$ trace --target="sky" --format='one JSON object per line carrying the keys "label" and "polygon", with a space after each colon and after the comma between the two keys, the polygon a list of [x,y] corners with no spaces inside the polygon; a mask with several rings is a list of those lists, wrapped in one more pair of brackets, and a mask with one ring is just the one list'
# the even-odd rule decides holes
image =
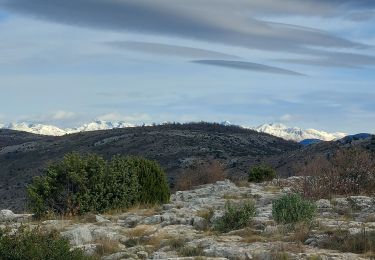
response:
{"label": "sky", "polygon": [[265,123],[278,122],[291,126],[352,133],[375,131],[375,1],[363,0],[152,0],[0,0],[0,123],[25,122],[52,124],[62,127],[73,127],[94,119],[135,123],[147,123],[203,121],[216,122],[229,121],[238,125],[255,126]]}

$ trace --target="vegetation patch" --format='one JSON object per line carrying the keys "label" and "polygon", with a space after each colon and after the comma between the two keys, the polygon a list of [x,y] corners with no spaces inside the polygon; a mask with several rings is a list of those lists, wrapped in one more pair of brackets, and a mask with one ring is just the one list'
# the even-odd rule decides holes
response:
{"label": "vegetation patch", "polygon": [[319,156],[314,158],[300,166],[298,171],[302,177],[301,181],[295,183],[294,190],[307,198],[315,199],[330,198],[336,195],[342,195],[346,196],[355,195],[362,195],[375,196],[375,158],[374,153],[358,148],[351,148],[349,149],[343,149],[339,150],[334,154],[328,157]]}
{"label": "vegetation patch", "polygon": [[192,257],[203,256],[204,254],[204,250],[203,246],[199,245],[195,246],[186,246],[179,249],[178,250],[177,252],[179,256],[184,257]]}
{"label": "vegetation patch", "polygon": [[337,230],[329,233],[327,238],[320,242],[319,247],[327,249],[337,250],[343,252],[348,252],[360,254],[365,254],[369,256],[375,257],[375,231],[368,232],[364,228],[361,233],[355,234],[351,234],[346,230]]}
{"label": "vegetation patch", "polygon": [[0,229],[0,259],[9,260],[22,260],[26,259],[41,260],[51,259],[68,260],[84,260],[95,259],[91,257],[85,256],[82,250],[77,249],[71,250],[69,242],[66,238],[61,238],[57,232],[50,232],[52,233],[43,232],[37,229],[32,230],[22,227],[15,233]]}
{"label": "vegetation patch", "polygon": [[210,223],[212,218],[214,215],[214,211],[211,207],[210,209],[204,209],[197,212],[197,216],[198,216],[204,219],[209,223]]}
{"label": "vegetation patch", "polygon": [[298,194],[286,194],[281,197],[273,202],[272,210],[272,214],[275,221],[279,223],[286,224],[293,224],[299,222],[307,222],[312,220],[315,214],[316,208],[314,203],[304,199]]}
{"label": "vegetation patch", "polygon": [[176,183],[175,190],[182,191],[187,190],[191,190],[193,187],[206,184],[212,183],[216,183],[217,181],[221,181],[225,180],[226,176],[225,170],[223,165],[215,160],[210,162],[201,162],[199,161],[192,165],[188,168],[181,171],[178,178]]}
{"label": "vegetation patch", "polygon": [[256,212],[254,202],[252,201],[247,201],[244,203],[235,205],[227,202],[225,206],[225,210],[223,216],[217,219],[214,224],[214,230],[221,232],[228,232],[232,230],[237,230],[249,226],[253,217],[254,217]]}
{"label": "vegetation patch", "polygon": [[248,174],[248,181],[251,182],[255,182],[257,183],[266,181],[270,181],[277,177],[276,171],[272,167],[265,165],[257,165],[259,166],[255,166],[249,169]]}
{"label": "vegetation patch", "polygon": [[169,201],[170,193],[165,174],[160,167],[155,162],[140,158],[130,157],[115,156],[109,161],[105,161],[102,157],[92,154],[82,156],[76,153],[72,153],[65,156],[62,161],[53,164],[48,167],[44,176],[36,177],[28,188],[28,201],[29,207],[37,217],[41,217],[50,214],[64,215],[68,216],[81,215],[88,212],[96,212],[101,213],[107,211],[118,209],[125,209],[139,203],[164,203]]}

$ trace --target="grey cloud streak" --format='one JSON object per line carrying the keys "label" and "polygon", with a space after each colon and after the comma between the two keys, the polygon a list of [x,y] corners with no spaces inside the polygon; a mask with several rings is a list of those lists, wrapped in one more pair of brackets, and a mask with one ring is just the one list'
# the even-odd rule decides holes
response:
{"label": "grey cloud streak", "polygon": [[157,43],[144,42],[128,41],[119,41],[115,42],[109,42],[108,44],[111,46],[127,50],[147,53],[159,55],[176,56],[190,58],[216,58],[221,59],[225,58],[229,59],[238,58],[237,56],[226,54],[224,53],[197,48],[173,45]]}
{"label": "grey cloud streak", "polygon": [[305,75],[297,72],[280,68],[271,66],[269,66],[257,63],[239,61],[219,60],[197,60],[195,61],[191,61],[194,63],[208,65],[216,66],[235,69],[242,70],[254,71],[268,73],[276,74],[280,74],[296,76],[305,76]]}

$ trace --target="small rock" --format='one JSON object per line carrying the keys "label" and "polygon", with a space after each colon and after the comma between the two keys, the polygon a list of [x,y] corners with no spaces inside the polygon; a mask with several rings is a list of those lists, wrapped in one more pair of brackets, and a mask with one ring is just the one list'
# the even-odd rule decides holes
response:
{"label": "small rock", "polygon": [[318,241],[317,238],[313,237],[309,238],[304,242],[305,245],[314,246],[314,247],[318,245]]}
{"label": "small rock", "polygon": [[135,256],[135,257],[131,255],[130,255],[126,252],[119,252],[106,256],[102,257],[101,260],[112,260],[129,259],[136,259],[139,257]]}
{"label": "small rock", "polygon": [[137,251],[137,256],[141,259],[147,259],[148,257],[148,253],[144,251],[139,251],[138,253]]}
{"label": "small rock", "polygon": [[207,220],[201,217],[194,217],[193,220],[193,225],[195,229],[202,230],[206,229],[208,225]]}
{"label": "small rock", "polygon": [[279,231],[277,226],[266,226],[263,232],[264,234],[269,235],[278,233]]}
{"label": "small rock", "polygon": [[355,210],[359,210],[361,211],[370,209],[375,211],[375,201],[373,198],[365,196],[351,196],[347,198],[347,199],[352,206]]}
{"label": "small rock", "polygon": [[174,208],[175,206],[172,204],[164,204],[163,206],[163,210],[170,210]]}
{"label": "small rock", "polygon": [[354,235],[359,234],[363,232],[363,228],[349,228],[348,230],[351,235]]}
{"label": "small rock", "polygon": [[101,215],[95,215],[95,218],[96,222],[100,223],[109,222],[111,221],[105,218]]}
{"label": "small rock", "polygon": [[122,218],[117,222],[120,224],[126,227],[132,228],[136,226],[144,217],[137,215],[130,215],[128,216],[124,216],[119,217]]}
{"label": "small rock", "polygon": [[316,205],[319,210],[322,211],[326,211],[332,209],[332,206],[329,200],[325,199],[321,199],[317,201],[316,200]]}
{"label": "small rock", "polygon": [[16,219],[16,214],[15,214],[10,210],[1,210],[0,213],[0,222],[4,222],[13,221]]}
{"label": "small rock", "polygon": [[76,246],[71,249],[79,249],[83,251],[85,255],[89,256],[93,256],[97,251],[97,249],[99,245],[97,244],[86,244],[84,245]]}
{"label": "small rock", "polygon": [[62,236],[68,239],[73,246],[77,246],[85,244],[92,242],[93,238],[89,229],[87,226],[80,226],[73,229],[63,232],[61,232],[61,236]]}
{"label": "small rock", "polygon": [[245,259],[248,260],[252,260],[253,258],[253,257],[250,253],[246,252],[245,255]]}
{"label": "small rock", "polygon": [[159,224],[163,221],[163,219],[161,215],[155,215],[148,217],[142,220],[141,223],[144,224],[148,225]]}

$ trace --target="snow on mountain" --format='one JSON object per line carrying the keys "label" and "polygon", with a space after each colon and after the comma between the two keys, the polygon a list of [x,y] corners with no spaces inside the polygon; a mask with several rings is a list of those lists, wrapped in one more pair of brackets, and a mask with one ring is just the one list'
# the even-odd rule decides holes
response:
{"label": "snow on mountain", "polygon": [[[71,128],[63,129],[55,126],[39,124],[17,123],[13,123],[6,125],[0,125],[0,128],[22,131],[43,135],[60,136],[67,134],[90,131],[105,130],[119,128],[133,127],[136,126],[122,121],[116,122],[98,120],[94,121],[75,128]],[[291,140],[299,142],[306,139],[318,139],[324,141],[329,141],[344,138],[347,134],[338,132],[336,133],[330,133],[313,129],[308,129],[304,130],[296,127],[288,127],[282,124],[276,123],[272,124],[266,124],[256,127],[246,127],[257,131],[270,134],[287,140]],[[229,121],[223,121],[221,125],[232,125]]]}
{"label": "snow on mountain", "polygon": [[229,126],[234,125],[229,121],[224,121],[219,124],[226,126]]}
{"label": "snow on mountain", "polygon": [[85,124],[79,127],[63,129],[55,126],[49,125],[37,124],[29,123],[11,123],[7,125],[1,125],[0,123],[0,128],[9,129],[11,130],[22,131],[41,135],[60,136],[67,134],[90,131],[103,130],[118,128],[133,127],[134,125],[123,122],[110,122],[97,120],[92,122]]}
{"label": "snow on mountain", "polygon": [[37,134],[43,135],[60,136],[66,134],[66,131],[55,126],[49,125],[38,124],[18,123],[11,123],[7,125],[4,125],[2,128],[13,130],[22,131]]}
{"label": "snow on mountain", "polygon": [[129,124],[125,122],[121,121],[117,122],[112,122],[100,120],[96,120],[96,121],[91,122],[83,125],[79,127],[65,130],[69,133],[73,133],[90,131],[105,130],[119,128],[134,127],[134,125],[133,124]]}
{"label": "snow on mountain", "polygon": [[261,132],[267,133],[287,140],[291,140],[299,142],[306,139],[318,139],[324,141],[330,141],[340,139],[348,135],[340,132],[330,133],[313,129],[307,129],[305,130],[300,128],[294,127],[288,127],[282,124],[278,123],[273,123],[271,124],[265,124],[251,129]]}

